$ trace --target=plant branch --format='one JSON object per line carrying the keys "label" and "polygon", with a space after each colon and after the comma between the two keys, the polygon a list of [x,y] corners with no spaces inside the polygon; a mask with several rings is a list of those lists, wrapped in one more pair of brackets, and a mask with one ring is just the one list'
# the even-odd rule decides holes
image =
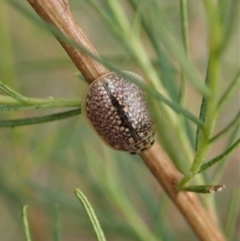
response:
{"label": "plant branch", "polygon": [[[56,27],[58,29],[64,34],[74,41],[90,51],[97,56],[97,53],[95,49],[82,31],[77,24],[70,12],[69,7],[67,1],[61,0],[48,0],[50,1],[42,0],[28,0],[28,1],[41,18],[45,21]],[[58,40],[76,66],[80,71],[86,80],[90,83],[100,76],[108,72],[108,70],[104,66],[99,63],[95,61],[87,55],[78,51],[77,49],[73,47],[59,39]]]}
{"label": "plant branch", "polygon": [[[171,161],[161,148],[157,142],[151,147],[151,148],[143,152],[140,156],[146,164],[157,180],[164,188],[170,197],[182,213],[194,231],[202,241],[212,241],[216,240],[221,241],[225,240],[221,233],[197,198],[195,194],[178,191],[176,185],[181,176],[181,175],[172,164]],[[46,21],[52,24],[80,44],[85,44],[85,47],[92,50],[95,55],[96,52],[75,22],[72,17],[66,2],[63,0],[28,0],[28,1],[39,15]],[[62,45],[86,79],[90,82],[107,71],[106,69],[92,60],[84,54],[83,55],[76,49],[60,41]]]}
{"label": "plant branch", "polygon": [[181,175],[172,164],[170,159],[165,153],[158,143],[155,143],[151,148],[145,151],[140,155],[147,166],[175,204],[179,209],[199,238],[204,241],[221,241],[225,240],[225,239],[215,224],[210,216],[203,207],[195,194],[187,192],[182,192],[176,189],[176,185],[178,181],[181,177]]}
{"label": "plant branch", "polygon": [[21,110],[40,109],[44,108],[63,107],[79,107],[81,104],[80,100],[74,99],[57,99],[50,97],[45,99],[31,98],[27,98],[25,102],[23,103],[9,96],[0,95],[0,112],[2,111],[15,110]]}

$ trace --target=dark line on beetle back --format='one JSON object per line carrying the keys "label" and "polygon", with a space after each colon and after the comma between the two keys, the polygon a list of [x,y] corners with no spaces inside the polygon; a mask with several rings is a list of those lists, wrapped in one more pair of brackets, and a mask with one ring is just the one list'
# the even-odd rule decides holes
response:
{"label": "dark line on beetle back", "polygon": [[140,137],[137,132],[133,127],[131,122],[130,122],[128,117],[126,113],[126,112],[123,111],[122,107],[119,103],[115,96],[113,96],[106,83],[102,83],[104,88],[108,94],[111,100],[113,106],[116,107],[118,115],[120,116],[121,120],[123,123],[125,127],[129,128],[129,131],[135,142],[137,142],[138,141]]}

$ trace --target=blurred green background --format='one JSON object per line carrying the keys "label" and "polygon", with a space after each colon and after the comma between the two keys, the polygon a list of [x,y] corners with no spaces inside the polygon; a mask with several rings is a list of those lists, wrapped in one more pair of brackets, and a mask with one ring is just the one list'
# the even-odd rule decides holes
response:
{"label": "blurred green background", "polygon": [[[64,120],[30,126],[0,129],[0,240],[24,240],[21,218],[21,209],[24,204],[28,205],[29,222],[33,241],[53,240],[56,224],[56,214],[60,215],[62,241],[95,240],[90,224],[79,202],[74,194],[74,189],[78,187],[85,193],[94,208],[108,240],[143,240],[150,233],[158,240],[197,240],[177,209],[172,204],[144,165],[139,157],[125,153],[113,151],[106,147],[89,127],[81,115]],[[0,1],[0,79],[12,88],[26,96],[38,98],[46,98],[50,96],[58,98],[81,98],[88,85],[75,75],[77,70],[55,38],[49,33],[43,30],[6,1]],[[70,0],[70,6],[73,14],[79,24],[99,53],[122,69],[141,73],[137,65],[121,43],[115,38],[86,1]],[[189,2],[189,31],[190,57],[204,80],[206,71],[208,54],[206,18],[201,1]],[[234,189],[239,195],[239,149],[232,154],[220,181],[228,187],[223,192],[215,195],[220,226],[224,227],[229,210],[230,200]],[[238,23],[222,59],[221,85],[220,94],[224,90],[239,68],[239,23]],[[233,119],[239,108],[239,90],[224,108],[218,121],[215,133],[219,131]],[[180,14],[178,1],[158,1],[180,39]],[[59,112],[63,109],[42,110],[0,113],[0,119],[29,117]],[[201,97],[189,86],[187,92],[187,108],[198,116]],[[227,136],[215,144],[208,155],[209,159],[221,153],[229,137]],[[143,33],[142,37],[152,62],[154,57],[147,38]],[[124,1],[119,1],[124,7],[129,16],[133,15],[131,7]],[[21,1],[21,5],[34,15],[35,13],[26,1]],[[239,229],[234,231],[233,240],[240,240]],[[214,168],[206,173],[210,181]],[[236,227],[239,226],[240,219],[238,214]],[[95,1],[101,5],[103,1]],[[176,73],[174,78],[180,77]]]}

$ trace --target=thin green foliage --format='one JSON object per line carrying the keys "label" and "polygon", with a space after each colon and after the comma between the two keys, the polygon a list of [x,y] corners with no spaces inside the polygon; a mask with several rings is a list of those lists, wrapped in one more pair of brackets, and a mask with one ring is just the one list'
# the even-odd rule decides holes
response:
{"label": "thin green foliage", "polygon": [[[187,5],[187,1],[185,0],[180,0],[180,7],[182,30],[182,39],[184,47],[185,53],[188,60],[189,58],[189,53],[188,28],[188,22]],[[182,68],[181,73],[181,75],[179,97],[179,102],[183,104],[185,100],[186,81],[185,73],[184,72]]]}
{"label": "thin green foliage", "polygon": [[23,110],[40,109],[44,108],[63,107],[78,107],[82,104],[79,100],[73,99],[75,100],[69,99],[58,99],[51,97],[45,99],[31,98],[22,95],[11,88],[5,84],[1,82],[0,83],[0,87],[3,91],[9,95],[10,96],[0,95],[0,111]]}
{"label": "thin green foliage", "polygon": [[197,186],[187,186],[182,189],[184,191],[199,193],[206,194],[218,192],[224,190],[222,189],[226,187],[222,185],[199,185]]}
{"label": "thin green foliage", "polygon": [[[206,97],[204,96],[200,113],[200,119],[205,120],[207,118],[206,126],[205,126],[204,130],[197,129],[196,142],[196,149],[200,142],[201,150],[197,153],[191,169],[191,175],[195,175],[198,171],[206,152],[209,147],[208,143],[208,139],[211,133],[215,122],[216,116],[215,112],[216,106],[216,102],[214,97],[212,96],[208,101],[209,108],[206,108],[207,104]],[[155,98],[159,98],[163,102],[172,108],[176,112],[180,113],[187,117],[193,121],[201,127],[203,126],[201,121],[196,118],[189,112],[183,108],[176,102],[171,102],[165,97],[157,92],[153,94],[154,90],[149,87],[149,91]],[[128,35],[130,31],[131,27],[129,22],[125,19],[123,23],[120,17],[124,15],[123,9],[118,5],[114,4],[110,2],[107,2],[108,9],[112,11],[112,16],[114,16],[114,22],[120,27],[121,31]],[[218,63],[216,59],[217,53],[213,51],[210,56],[207,76],[206,78],[206,82],[210,81],[209,86],[216,95],[216,84],[217,76],[219,69]],[[93,58],[114,70],[119,71],[119,70],[107,61],[95,56],[81,46],[68,39],[56,29],[50,26],[48,26],[54,34],[63,40],[63,41],[68,42],[79,49],[89,55]],[[172,35],[173,34],[166,29],[167,24],[164,18],[162,18],[165,25],[161,25],[161,29],[165,35],[163,33],[165,39],[162,40],[166,46],[171,42],[171,46],[177,45],[170,41],[173,40]],[[125,39],[122,39],[128,48],[133,49],[133,53],[137,59],[143,59],[144,51],[138,56],[139,50],[136,52],[133,47],[131,43],[137,44],[137,46],[140,46],[136,39],[139,37],[134,34],[131,41],[126,42]],[[104,10],[98,10],[99,14],[103,17],[110,27],[114,26],[110,18],[104,16]],[[186,64],[186,60],[178,59],[178,60],[182,65],[183,69],[188,72],[187,73],[191,73],[184,66],[189,66],[189,64]],[[206,4],[206,8],[214,13],[213,15],[216,16],[215,10],[213,6]],[[144,69],[150,67],[150,65],[144,62],[139,62]],[[212,35],[215,40],[220,33],[214,30]],[[197,75],[190,75],[189,77],[195,80]],[[139,24],[140,19],[139,13],[136,18]],[[200,135],[201,131],[204,138],[200,141]],[[92,1],[91,4],[95,6],[95,9],[97,9],[96,5]],[[177,56],[182,56],[178,51],[177,52]],[[186,17],[181,20],[185,22]],[[153,31],[157,33],[159,30]],[[180,47],[176,47],[177,49],[181,49]],[[214,27],[214,24],[209,27]],[[157,11],[152,9],[151,9],[151,11]],[[119,38],[119,31],[117,35]],[[197,83],[201,83],[198,80]],[[153,75],[150,74],[154,79]],[[147,87],[144,88],[147,90]],[[160,12],[162,11],[158,9]],[[152,73],[154,72],[152,69]],[[185,37],[186,39],[186,32]]]}
{"label": "thin green foliage", "polygon": [[29,227],[27,216],[27,207],[29,206],[25,205],[22,209],[22,220],[24,229],[25,241],[29,241],[33,240],[31,238]]}
{"label": "thin green foliage", "polygon": [[112,162],[112,161],[109,156],[109,154],[105,152],[105,162],[107,162],[104,167],[105,180],[104,185],[104,189],[108,194],[111,198],[113,202],[122,214],[134,231],[136,236],[138,239],[143,241],[148,240],[157,241],[155,240],[161,241],[161,239],[155,237],[148,226],[146,226],[145,222],[140,218],[136,209],[129,199],[126,192],[125,193],[124,188],[120,181],[120,178],[118,170],[118,165]]}
{"label": "thin green foliage", "polygon": [[[239,123],[239,113],[214,137],[212,133],[221,110],[236,92],[239,85],[239,69],[232,64],[233,73],[238,72],[232,81],[224,78],[229,84],[220,97],[219,92],[222,73],[227,76],[229,72],[229,66],[223,65],[228,48],[233,31],[235,29],[237,12],[236,1],[220,0],[218,6],[208,1],[203,1],[205,9],[198,9],[199,18],[195,18],[191,11],[196,11],[190,2],[183,0],[177,2],[137,0],[117,1],[107,0],[73,1],[68,3],[85,7],[91,5],[90,13],[74,16],[95,16],[86,24],[94,24],[95,18],[101,18],[105,28],[93,41],[108,41],[103,31],[111,32],[124,51],[117,58],[96,56],[66,37],[53,27],[41,21],[33,11],[29,10],[20,2],[11,0],[12,6],[45,34],[49,29],[57,37],[104,65],[110,70],[126,75],[120,70],[122,65],[135,69],[143,74],[148,83],[139,83],[134,79],[129,79],[142,87],[151,98],[152,103],[157,103],[154,115],[161,144],[184,176],[180,184],[180,190],[202,193],[209,193],[209,189],[218,190],[221,186],[210,185],[207,183],[218,183],[231,154],[239,145],[238,133]],[[45,126],[37,127],[36,131],[24,138],[20,128],[12,131],[10,138],[16,147],[15,151],[5,154],[5,147],[3,142],[1,153],[7,161],[0,167],[1,185],[0,192],[10,200],[25,197],[23,192],[20,196],[12,186],[12,175],[1,175],[8,170],[3,167],[10,164],[18,167],[17,173],[24,176],[34,172],[34,167],[45,168],[47,177],[48,173],[52,176],[46,179],[47,186],[43,187],[39,180],[33,181],[32,176],[27,178],[30,182],[23,182],[23,186],[34,190],[33,199],[39,204],[49,206],[49,203],[58,202],[76,217],[76,211],[82,211],[77,202],[66,193],[71,188],[76,176],[85,190],[91,194],[91,199],[97,200],[99,209],[96,211],[109,236],[121,240],[173,240],[180,236],[180,231],[173,234],[164,223],[169,221],[166,215],[168,205],[158,204],[158,192],[136,156],[110,151],[88,132],[80,117],[74,126],[63,123],[64,128],[52,133],[42,143],[38,140],[45,137]],[[57,107],[79,107],[81,104],[79,99],[40,99],[25,97],[11,89],[7,78],[1,77],[8,85],[0,84],[3,90],[8,96],[0,95],[0,111],[18,111]],[[207,45],[209,58],[208,73],[204,74],[199,72],[205,62],[205,50],[203,59],[189,48],[188,40],[201,39],[192,31],[191,26],[197,27],[206,22],[208,26]],[[74,114],[80,114],[80,108],[75,110],[43,116],[18,120],[13,119],[0,121],[9,127],[26,124],[34,124],[66,118]],[[222,154],[203,164],[211,145],[232,132],[232,134]],[[31,59],[22,64],[23,55],[15,62],[22,67],[19,74],[23,73],[23,67],[38,72],[47,69],[49,65],[58,66],[57,59],[53,59],[53,63],[42,61],[36,66]],[[237,213],[236,202],[231,202],[226,225],[226,233],[229,238],[233,237],[233,229]],[[190,85],[202,100],[199,117],[193,115],[190,109],[197,110],[195,103],[187,103],[186,93],[192,95]],[[60,227],[60,212],[56,210],[53,239],[59,241],[61,232],[66,226]],[[204,180],[202,173],[208,177],[206,170],[216,163],[214,175]],[[211,203],[205,203],[209,210],[213,210],[216,205],[214,195],[210,195]],[[85,233],[89,234],[84,217],[78,216],[81,227],[86,227]],[[185,187],[186,183],[195,176],[194,185]],[[194,158],[194,170],[189,168],[190,163]],[[209,80],[207,84],[201,78],[205,75]],[[20,164],[13,162],[21,156]],[[198,130],[196,134],[191,130],[196,126]],[[35,198],[35,193],[39,193],[42,198]],[[130,60],[127,64],[122,62],[125,58]],[[199,34],[205,35],[205,31],[199,31]],[[19,46],[13,41],[15,49]],[[197,153],[193,153],[195,144]],[[84,21],[79,23],[84,28]],[[218,222],[222,224],[221,215]],[[191,22],[188,27],[188,16]],[[21,147],[26,145],[26,151]],[[100,26],[99,19],[96,25]],[[1,134],[7,132],[3,129]],[[78,8],[72,8],[75,12]],[[204,197],[204,202],[208,199]]]}
{"label": "thin green foliage", "polygon": [[221,97],[218,103],[218,109],[222,108],[236,91],[240,84],[240,71],[239,69],[236,75],[229,85],[227,89],[226,89],[224,93]]}
{"label": "thin green foliage", "polygon": [[[223,52],[224,52],[229,44],[229,42],[236,29],[237,24],[238,26],[239,20],[239,1],[237,0],[228,1],[228,3],[223,3],[227,1],[225,0],[219,0],[220,11],[223,12],[222,18],[223,24],[223,39],[221,45],[220,51]],[[225,4],[227,6],[224,10],[223,8]],[[225,19],[224,17],[225,15]]]}
{"label": "thin green foliage", "polygon": [[[188,16],[188,4],[186,0],[180,0],[180,6],[181,26],[181,30],[182,40],[186,57],[189,61],[189,54],[190,56],[189,49],[189,37]],[[181,68],[181,76],[179,88],[178,101],[181,105],[181,106],[185,107],[186,105],[186,90],[187,84],[186,75],[183,68]],[[182,132],[184,132],[189,141],[189,143],[194,149],[194,134],[189,122],[186,118],[182,118],[180,122],[180,126],[186,129]],[[200,126],[196,127],[200,130]]]}
{"label": "thin green foliage", "polygon": [[36,124],[50,122],[67,118],[77,115],[81,114],[81,110],[79,107],[78,109],[67,111],[55,114],[53,114],[37,117],[25,118],[21,119],[5,120],[0,120],[0,127],[11,127],[11,128],[19,126]]}
{"label": "thin green foliage", "polygon": [[157,55],[156,63],[159,70],[160,70],[160,74],[161,78],[159,78],[159,81],[161,81],[163,85],[166,89],[168,93],[170,98],[175,101],[177,101],[177,88],[175,80],[174,82],[173,70],[166,55],[163,50],[163,48],[160,43],[158,37],[149,24],[149,22],[147,19],[145,13],[144,15],[145,2],[136,3],[136,1],[134,0],[129,0],[130,3],[135,12],[141,13],[141,17],[138,18],[141,19],[141,23],[143,28],[146,32],[148,36],[153,48],[155,51]]}
{"label": "thin green foliage", "polygon": [[[202,84],[202,82],[196,69],[194,65],[189,61],[184,53],[184,50],[182,46],[180,46],[178,42],[177,42],[173,32],[170,31],[171,28],[168,28],[168,24],[164,17],[165,15],[161,10],[158,5],[154,6],[155,4],[151,5],[147,5],[150,7],[146,9],[149,11],[149,19],[150,23],[153,28],[154,31],[160,36],[162,41],[165,45],[172,57],[177,60],[185,72],[188,77],[188,79],[191,83],[199,92],[205,96],[207,96],[211,95],[208,88]],[[157,20],[158,21],[158,25],[154,24]],[[150,14],[150,12],[152,13],[154,14]],[[158,20],[156,18],[157,16]]]}
{"label": "thin green foliage", "polygon": [[184,186],[194,176],[198,173],[201,167],[203,161],[210,147],[210,140],[213,130],[215,126],[216,120],[219,113],[217,107],[218,87],[219,83],[220,69],[220,53],[219,49],[221,45],[222,37],[222,27],[219,21],[219,14],[217,6],[211,2],[207,1],[203,1],[208,20],[209,36],[210,41],[209,42],[210,51],[207,70],[205,81],[211,92],[211,97],[207,98],[203,95],[202,104],[200,110],[200,119],[205,123],[203,128],[200,130],[199,128],[197,129],[195,145],[196,153],[191,167],[188,175],[182,178],[179,184],[180,188]]}
{"label": "thin green foliage", "polygon": [[240,122],[240,111],[239,111],[235,118],[222,130],[209,140],[211,141],[209,142],[213,142],[217,140],[225,134],[227,134],[231,129],[237,127],[235,126],[239,126]]}
{"label": "thin green foliage", "polygon": [[7,96],[0,95],[0,112],[5,111],[10,111],[15,110],[13,111],[30,110],[39,109],[52,108],[71,107],[79,107],[81,104],[80,100],[74,99],[64,99],[50,98],[42,99],[32,98],[28,98],[28,99],[27,103],[24,103],[17,101],[11,97]]}
{"label": "thin green foliage", "polygon": [[76,188],[75,193],[79,200],[82,204],[92,226],[94,230],[94,232],[96,236],[98,241],[106,241],[104,234],[101,228],[98,220],[93,209],[92,208],[88,200],[85,196],[80,190],[81,189],[77,189]]}
{"label": "thin green foliage", "polygon": [[219,162],[224,160],[227,156],[231,154],[235,148],[237,148],[240,144],[240,139],[237,140],[237,141],[221,154],[218,156],[214,158],[206,163],[202,165],[201,166],[198,173],[200,173],[209,168],[213,165]]}
{"label": "thin green foliage", "polygon": [[21,95],[12,89],[2,82],[0,82],[0,89],[4,91],[7,94],[13,98],[21,102],[27,102],[27,98]]}
{"label": "thin green foliage", "polygon": [[[166,104],[177,112],[180,113],[191,120],[192,121],[201,126],[203,124],[197,118],[186,109],[182,107],[176,102],[172,102],[165,97],[164,96],[147,85],[142,85],[137,81],[135,80],[135,82],[143,87],[149,94],[160,100]],[[119,69],[109,62],[108,61],[93,54],[91,52],[80,45],[69,39],[65,36],[58,30],[52,26],[48,25],[48,26],[58,38],[62,39],[63,41],[68,43],[72,45],[83,52],[87,54],[91,57],[97,61],[98,61],[106,66],[110,69],[114,71],[119,72],[124,75],[124,72],[120,71]],[[133,81],[134,81],[134,79],[132,78],[128,78]],[[21,7],[20,10],[22,11]],[[38,22],[39,21],[35,22],[38,23]]]}
{"label": "thin green foliage", "polygon": [[[216,169],[214,174],[212,178],[213,182],[215,183],[219,182],[220,179],[223,174],[225,168],[227,164],[228,158],[226,158],[226,159],[220,162]],[[237,125],[232,131],[232,132],[226,145],[225,149],[227,149],[235,143],[237,142],[235,140],[239,138],[240,125]]]}
{"label": "thin green foliage", "polygon": [[[200,109],[199,119],[204,123],[206,119],[207,109],[207,99],[203,96]],[[195,146],[195,151],[197,151],[199,147],[200,142],[202,133],[203,130],[199,127],[197,127],[196,135]],[[208,69],[207,72],[205,80],[205,84],[208,85],[209,79]]]}
{"label": "thin green foliage", "polygon": [[[170,107],[179,105],[172,111],[164,105],[162,105],[162,101],[170,99],[178,100],[178,95],[175,86],[176,86],[176,82],[175,78],[172,82],[170,78],[162,80],[157,72],[153,67],[152,62],[149,62],[149,58],[146,54],[145,47],[141,41],[139,40],[139,36],[136,36],[130,40],[128,33],[124,32],[119,32],[120,27],[117,27],[119,23],[116,23],[115,19],[107,19],[105,13],[104,15],[105,9],[99,7],[94,1],[90,1],[91,3],[100,15],[100,16],[111,30],[114,35],[117,39],[123,45],[138,64],[145,75],[147,80],[153,85],[149,86],[149,92],[145,89],[148,94],[156,98],[156,94],[151,93],[155,91],[161,94],[164,97],[158,97],[161,101],[159,106],[161,115],[166,119],[175,135],[179,144],[179,148],[185,157],[184,159],[190,162],[191,158],[191,145],[187,139],[178,122],[178,116],[175,112],[182,114],[185,116],[184,112],[188,112],[188,116],[192,114],[185,110],[182,113],[183,108],[177,101],[173,101]],[[149,15],[147,10],[152,11],[149,9],[149,5],[144,2],[139,6],[134,4],[136,1],[130,1],[132,5],[135,9],[135,11],[141,11],[142,17],[141,15],[142,22],[146,32],[149,36],[149,40],[150,40],[154,49],[158,49],[158,53],[161,60],[157,59],[158,63],[159,61],[164,64],[168,69],[160,69],[162,74],[164,71],[164,76],[170,76],[172,71],[167,62],[169,61],[165,58],[166,54],[162,50],[162,43],[158,40],[162,35],[153,29],[154,26],[148,17]],[[201,123],[195,117],[194,119],[198,122],[193,121],[201,126]],[[174,161],[176,162],[179,160],[174,157]],[[166,146],[167,150],[171,147]],[[163,85],[168,87],[164,89]],[[128,28],[131,29],[131,24],[129,23],[130,27]],[[163,138],[163,134],[159,136]],[[118,10],[114,9],[113,12]],[[122,21],[119,18],[118,21]],[[156,21],[159,22],[159,19]],[[158,116],[159,119],[159,113]]]}
{"label": "thin green foliage", "polygon": [[228,209],[228,213],[225,225],[225,229],[224,227],[225,234],[228,240],[233,240],[234,232],[234,231],[237,227],[237,221],[239,214],[240,210],[239,205],[240,199],[240,195],[239,191],[233,191],[231,196]]}
{"label": "thin green foliage", "polygon": [[61,241],[61,222],[60,209],[58,204],[54,204],[54,218],[55,224],[53,228],[53,241]]}

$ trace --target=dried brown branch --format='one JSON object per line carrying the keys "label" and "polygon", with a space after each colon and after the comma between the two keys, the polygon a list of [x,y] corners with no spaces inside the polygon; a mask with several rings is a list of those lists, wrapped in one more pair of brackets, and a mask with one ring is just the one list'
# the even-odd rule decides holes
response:
{"label": "dried brown branch", "polygon": [[[200,240],[205,241],[224,241],[225,239],[218,228],[200,202],[195,194],[191,193],[183,192],[178,191],[176,185],[181,175],[173,165],[171,161],[159,145],[157,142],[151,148],[145,151],[140,155],[147,166],[168,194],[169,196],[179,209]],[[98,54],[82,31],[76,23],[69,10],[68,4],[63,0],[27,0],[42,19],[53,25],[67,36],[89,50],[94,54]],[[98,77],[108,72],[106,68],[99,63],[93,60],[89,57],[73,47],[59,40],[59,41],[77,67],[89,83],[93,81]]]}

